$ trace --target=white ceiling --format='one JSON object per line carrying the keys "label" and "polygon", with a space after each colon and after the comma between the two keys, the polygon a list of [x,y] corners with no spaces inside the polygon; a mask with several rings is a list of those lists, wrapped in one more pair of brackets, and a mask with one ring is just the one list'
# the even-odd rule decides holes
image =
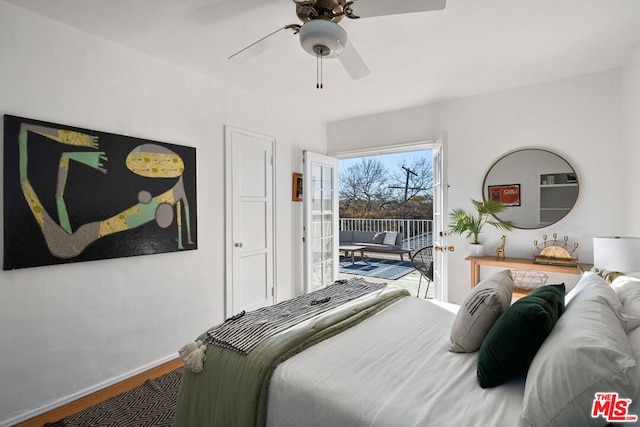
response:
{"label": "white ceiling", "polygon": [[319,121],[334,121],[547,81],[622,66],[640,40],[640,0],[448,0],[445,10],[353,20],[345,19],[340,23],[372,73],[361,80],[352,80],[336,58],[324,62],[324,90],[316,90],[316,59],[303,51],[294,35],[243,65],[227,61],[228,56],[286,24],[298,23],[293,2],[287,0],[4,0],[10,3],[169,62],[309,112],[315,112]]}

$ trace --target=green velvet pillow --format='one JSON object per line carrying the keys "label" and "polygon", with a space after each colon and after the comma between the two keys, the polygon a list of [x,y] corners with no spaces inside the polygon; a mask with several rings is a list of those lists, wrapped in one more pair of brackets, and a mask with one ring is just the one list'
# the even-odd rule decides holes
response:
{"label": "green velvet pillow", "polygon": [[477,374],[481,388],[493,387],[504,383],[519,375],[526,373],[536,353],[555,325],[558,319],[564,310],[565,287],[563,283],[558,285],[549,285],[538,288],[526,296],[518,300],[505,311],[496,322],[481,345],[478,359]]}

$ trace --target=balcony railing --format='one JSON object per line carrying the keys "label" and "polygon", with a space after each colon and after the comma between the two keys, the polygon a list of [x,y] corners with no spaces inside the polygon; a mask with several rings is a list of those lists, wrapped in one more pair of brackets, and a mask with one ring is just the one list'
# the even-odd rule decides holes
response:
{"label": "balcony railing", "polygon": [[433,240],[433,220],[399,219],[378,219],[356,218],[340,218],[340,230],[357,231],[365,231],[382,232],[391,231],[403,233],[403,248],[412,250],[413,251],[432,244]]}

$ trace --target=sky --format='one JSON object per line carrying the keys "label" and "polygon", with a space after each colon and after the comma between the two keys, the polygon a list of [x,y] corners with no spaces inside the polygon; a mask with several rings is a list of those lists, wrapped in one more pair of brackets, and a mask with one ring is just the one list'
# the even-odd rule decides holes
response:
{"label": "sky", "polygon": [[[403,161],[409,164],[411,164],[414,158],[425,157],[431,160],[432,154],[432,150],[421,150],[419,151],[415,151],[372,156],[367,156],[371,158],[379,158],[389,171],[389,172],[393,172],[399,169]],[[343,170],[354,164],[359,162],[361,158],[352,158],[348,159],[341,159],[339,162],[339,169]]]}

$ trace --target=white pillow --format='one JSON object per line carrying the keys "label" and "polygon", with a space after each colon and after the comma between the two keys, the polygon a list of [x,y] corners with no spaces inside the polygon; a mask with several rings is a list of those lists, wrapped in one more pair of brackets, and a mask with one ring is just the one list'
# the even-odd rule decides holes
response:
{"label": "white pillow", "polygon": [[568,292],[565,297],[565,305],[568,305],[573,298],[584,289],[594,284],[606,284],[602,278],[602,277],[593,272],[587,271],[582,274],[582,275],[575,287]]}
{"label": "white pillow", "polygon": [[396,232],[385,232],[384,241],[383,239],[383,244],[388,245],[395,245],[396,239],[398,233]]}
{"label": "white pillow", "polygon": [[599,296],[606,299],[621,323],[626,332],[634,329],[640,325],[640,307],[638,307],[639,312],[635,314],[625,307],[615,290],[604,281],[604,279],[597,274],[592,272],[585,272],[577,284],[565,297],[565,306],[569,307],[576,296],[584,294],[588,295],[592,297]]}
{"label": "white pillow", "polygon": [[640,323],[640,278],[629,276],[619,276],[611,283],[611,287],[617,294],[623,306],[625,315],[629,318],[629,326],[628,330],[632,330],[632,322],[637,327]]}
{"label": "white pillow", "polygon": [[509,308],[511,302],[514,284],[510,270],[505,270],[493,274],[477,284],[465,298],[454,320],[451,331],[449,352],[473,352],[478,350],[487,334],[500,315]]}
{"label": "white pillow", "polygon": [[[637,362],[640,364],[640,329],[635,329],[627,334],[630,344],[632,352]],[[637,382],[640,384],[640,375]]]}
{"label": "white pillow", "polygon": [[591,418],[591,411],[596,392],[617,392],[621,398],[632,399],[639,393],[638,367],[627,337],[618,317],[605,296],[596,287],[590,286],[576,294],[535,356],[526,376],[522,415],[523,424],[529,426],[597,426],[606,424],[605,418]]}
{"label": "white pillow", "polygon": [[[636,376],[635,380],[637,384],[640,384],[640,328],[636,328],[636,329],[628,333],[627,337],[628,337],[631,347],[632,353],[636,360]],[[640,389],[637,395],[630,405],[628,413],[632,415],[637,415],[640,421]]]}

